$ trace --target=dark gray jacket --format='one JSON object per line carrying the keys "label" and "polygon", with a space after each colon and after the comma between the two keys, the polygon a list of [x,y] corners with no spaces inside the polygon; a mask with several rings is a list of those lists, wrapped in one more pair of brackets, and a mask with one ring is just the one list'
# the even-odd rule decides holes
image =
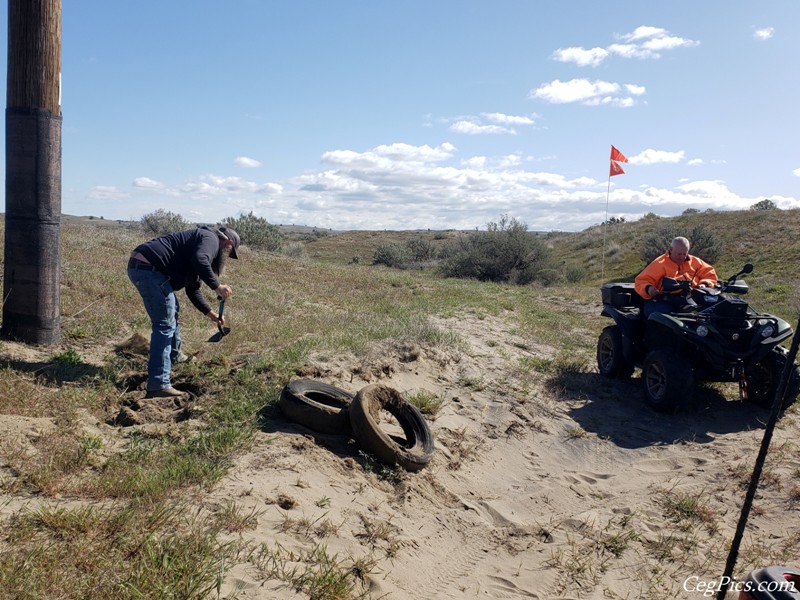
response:
{"label": "dark gray jacket", "polygon": [[185,288],[187,296],[194,306],[205,315],[211,310],[200,290],[202,281],[214,291],[220,284],[217,274],[212,269],[212,263],[220,248],[220,240],[214,231],[203,228],[196,229],[176,232],[160,236],[138,246],[135,251],[141,253],[159,271],[167,276],[174,291]]}

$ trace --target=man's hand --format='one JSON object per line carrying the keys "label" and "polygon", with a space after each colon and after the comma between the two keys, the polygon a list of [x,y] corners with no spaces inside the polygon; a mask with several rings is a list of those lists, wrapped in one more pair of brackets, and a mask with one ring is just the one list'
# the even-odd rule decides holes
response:
{"label": "man's hand", "polygon": [[226,300],[232,296],[232,289],[229,285],[221,284],[214,290],[220,299]]}
{"label": "man's hand", "polygon": [[651,295],[651,298],[655,296],[659,293],[657,289],[652,285],[648,285],[645,289],[645,290],[650,297]]}
{"label": "man's hand", "polygon": [[213,322],[219,326],[224,325],[224,315],[220,316],[216,311],[212,310],[207,313],[208,318]]}

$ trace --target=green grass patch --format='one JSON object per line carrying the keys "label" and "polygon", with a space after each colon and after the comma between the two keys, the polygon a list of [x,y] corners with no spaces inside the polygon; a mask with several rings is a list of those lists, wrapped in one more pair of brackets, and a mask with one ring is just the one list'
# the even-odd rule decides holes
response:
{"label": "green grass patch", "polygon": [[224,574],[225,561],[234,555],[234,544],[223,544],[217,541],[218,530],[214,524],[203,520],[187,520],[182,507],[155,503],[109,506],[108,508],[89,506],[76,508],[42,505],[39,509],[16,512],[7,523],[11,537],[0,557],[0,597],[31,600],[43,598],[110,600],[133,600],[147,597],[201,599],[218,590]]}

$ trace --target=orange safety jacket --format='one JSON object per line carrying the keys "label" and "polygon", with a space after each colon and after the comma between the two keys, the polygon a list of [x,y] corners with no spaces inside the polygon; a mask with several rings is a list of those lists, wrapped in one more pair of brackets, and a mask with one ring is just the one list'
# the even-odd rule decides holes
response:
{"label": "orange safety jacket", "polygon": [[691,281],[693,289],[702,285],[709,287],[715,286],[718,280],[714,267],[697,257],[689,254],[685,261],[680,264],[675,263],[666,253],[653,260],[635,279],[635,291],[646,300],[653,297],[646,292],[647,286],[652,285],[658,290],[659,294],[663,293],[661,281],[663,276],[670,277],[680,281]]}

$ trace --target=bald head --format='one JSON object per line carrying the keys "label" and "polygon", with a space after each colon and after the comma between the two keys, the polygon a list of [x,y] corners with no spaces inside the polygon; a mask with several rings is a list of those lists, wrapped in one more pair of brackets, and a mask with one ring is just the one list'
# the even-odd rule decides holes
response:
{"label": "bald head", "polygon": [[687,258],[689,254],[690,244],[688,239],[684,237],[675,237],[671,243],[668,250],[668,254],[671,260],[677,264],[683,263]]}

